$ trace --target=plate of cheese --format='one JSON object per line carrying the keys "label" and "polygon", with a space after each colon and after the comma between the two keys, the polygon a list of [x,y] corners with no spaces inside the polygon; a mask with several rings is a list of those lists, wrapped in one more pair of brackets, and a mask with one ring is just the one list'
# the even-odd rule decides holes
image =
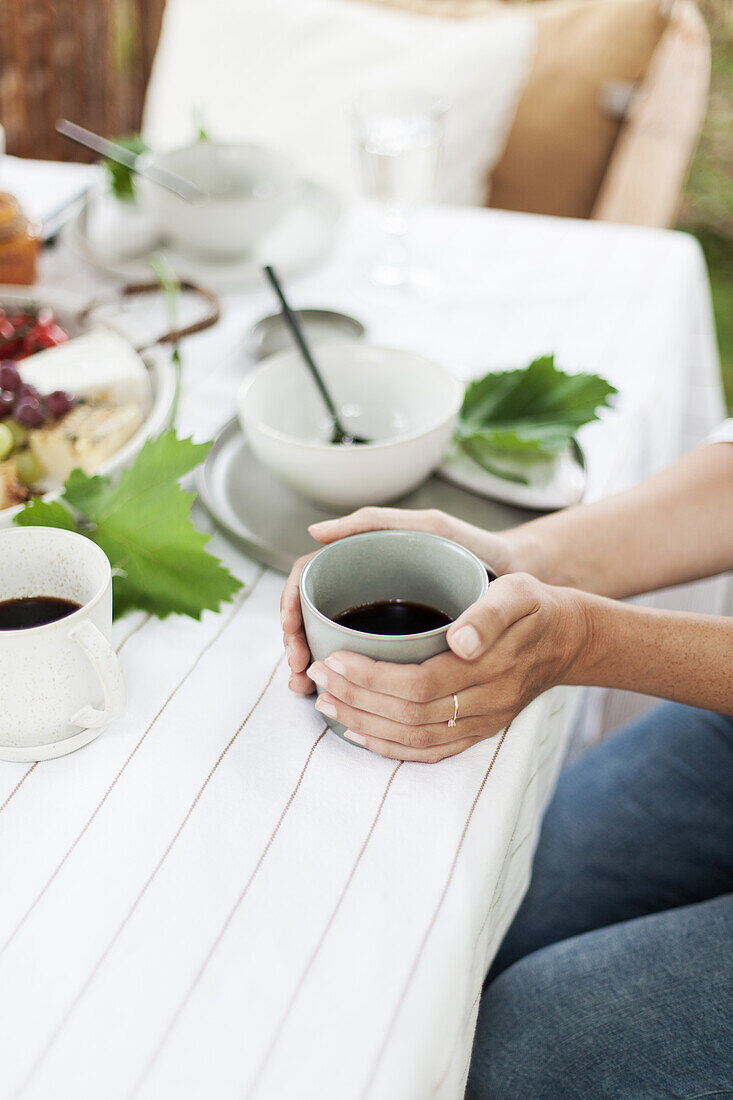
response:
{"label": "plate of cheese", "polygon": [[65,293],[0,287],[0,528],[9,526],[17,513],[33,495],[52,500],[75,467],[89,474],[112,475],[131,462],[147,440],[168,428],[176,387],[176,373],[170,349],[159,345],[140,353],[121,328],[80,318],[87,316],[84,305]]}

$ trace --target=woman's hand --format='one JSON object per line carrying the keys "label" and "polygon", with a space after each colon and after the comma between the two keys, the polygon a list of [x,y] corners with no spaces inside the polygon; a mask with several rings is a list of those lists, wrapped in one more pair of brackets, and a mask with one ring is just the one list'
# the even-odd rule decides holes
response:
{"label": "woman's hand", "polygon": [[[513,564],[509,540],[504,536],[487,532],[437,510],[406,510],[366,507],[342,518],[313,525],[308,529],[317,541],[327,544],[353,534],[372,530],[399,529],[427,532],[445,537],[461,544],[473,552],[499,576],[519,566]],[[311,658],[303,631],[298,584],[303,568],[312,555],[307,555],[297,560],[287,581],[281,597],[281,620],[288,659],[291,671],[290,688],[297,692],[308,695],[314,691],[314,684],[306,673]]]}
{"label": "woman's hand", "polygon": [[[535,697],[556,684],[574,682],[591,639],[585,605],[589,598],[577,590],[548,586],[526,574],[516,573],[493,580],[486,596],[469,608],[447,631],[451,651],[414,666],[374,661],[362,655],[340,651],[308,668],[308,675],[320,688],[316,708],[348,727],[347,738],[381,755],[402,760],[437,762],[499,732]],[[447,724],[454,714],[454,692],[458,700],[458,719],[454,726]]]}

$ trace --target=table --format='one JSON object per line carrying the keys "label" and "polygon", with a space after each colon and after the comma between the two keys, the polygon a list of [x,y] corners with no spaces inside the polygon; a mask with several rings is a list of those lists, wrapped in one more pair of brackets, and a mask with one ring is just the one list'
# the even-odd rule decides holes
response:
{"label": "table", "polygon": [[[462,1096],[482,979],[526,887],[538,822],[560,769],[577,694],[564,688],[539,697],[503,735],[439,765],[399,764],[367,754],[326,732],[311,702],[288,693],[277,610],[282,581],[215,535],[212,547],[246,583],[236,601],[199,622],[131,616],[113,628],[129,690],[126,712],[100,739],[76,754],[37,766],[0,764],[0,1093],[30,1099],[264,1100],[457,1100]],[[416,248],[441,276],[441,285],[426,293],[377,292],[361,282],[357,262],[374,230],[373,212],[359,206],[348,212],[337,251],[326,266],[290,283],[294,303],[347,309],[365,320],[375,341],[402,344],[446,360],[463,378],[553,349],[566,368],[600,370],[622,391],[617,410],[583,432],[592,498],[617,489],[662,466],[702,438],[723,414],[704,264],[695,243],[683,235],[460,208],[426,209],[415,221]],[[250,323],[272,305],[264,292],[227,297],[222,324],[187,345],[181,428],[205,439],[232,413],[235,388],[249,364],[244,341]],[[43,277],[84,289],[104,283],[61,248],[47,258]],[[28,194],[51,187],[60,168],[13,162],[3,183]]]}

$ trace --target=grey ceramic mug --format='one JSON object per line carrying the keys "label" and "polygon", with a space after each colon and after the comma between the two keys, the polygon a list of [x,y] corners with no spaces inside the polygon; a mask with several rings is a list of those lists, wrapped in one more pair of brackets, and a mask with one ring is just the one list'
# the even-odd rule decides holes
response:
{"label": "grey ceramic mug", "polygon": [[[446,635],[450,624],[422,633],[402,635],[381,635],[362,632],[335,623],[332,618],[349,608],[386,599],[408,600],[438,608],[454,620],[488,591],[489,578],[486,567],[475,555],[460,545],[438,536],[420,532],[387,530],[368,532],[347,537],[322,548],[305,566],[300,579],[300,595],[305,632],[312,657],[322,660],[338,650],[357,652],[375,659],[399,663],[419,663],[448,649]],[[330,727],[341,735],[345,727],[333,719],[326,719]]]}

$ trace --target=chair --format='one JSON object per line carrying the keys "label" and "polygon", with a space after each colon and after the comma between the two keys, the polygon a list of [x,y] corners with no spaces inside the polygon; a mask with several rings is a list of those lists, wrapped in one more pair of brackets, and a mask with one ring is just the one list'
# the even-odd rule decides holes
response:
{"label": "chair", "polygon": [[591,214],[594,220],[668,228],[674,223],[687,173],[705,118],[710,77],[710,40],[702,15],[692,0],[677,0],[670,21],[654,54],[644,81],[632,99]]}
{"label": "chair", "polygon": [[[8,152],[26,156],[66,159],[89,159],[89,155],[60,138],[54,131],[55,120],[62,114],[110,136],[139,129],[144,96],[159,35],[165,0],[14,0],[4,0],[0,8],[0,119],[6,127]],[[594,175],[589,200],[582,215],[598,220],[662,227],[673,225],[688,169],[704,119],[710,72],[710,46],[707,28],[693,0],[677,0],[643,78],[631,97],[607,162],[602,160],[600,188]],[[469,15],[483,11],[488,0],[373,0],[383,4],[442,14]],[[512,209],[534,209],[520,201],[515,206],[510,189],[502,188],[499,206]],[[531,166],[531,148],[525,158]]]}

